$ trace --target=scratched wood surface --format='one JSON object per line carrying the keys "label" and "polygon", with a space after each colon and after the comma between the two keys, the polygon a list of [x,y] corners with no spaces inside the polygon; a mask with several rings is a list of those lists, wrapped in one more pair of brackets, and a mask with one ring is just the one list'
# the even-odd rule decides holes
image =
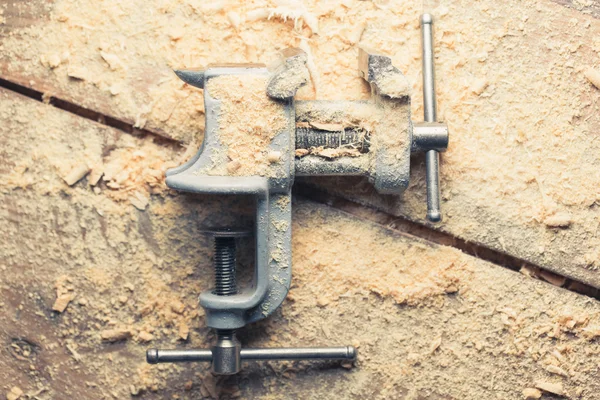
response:
{"label": "scratched wood surface", "polygon": [[[200,224],[214,223],[215,214],[237,220],[251,211],[249,205],[226,199],[178,195],[155,188],[145,209],[118,194],[128,189],[128,180],[112,188],[102,181],[93,188],[90,174],[72,186],[66,184],[61,166],[75,160],[100,158],[107,166],[133,152],[137,163],[146,163],[145,153],[177,161],[182,151],[148,137],[135,137],[4,90],[0,90],[1,143],[0,174],[1,269],[0,304],[0,391],[4,394],[24,392],[20,399],[201,398],[373,398],[453,399],[520,398],[524,389],[552,383],[570,398],[592,399],[598,391],[597,366],[600,362],[600,305],[593,300],[462,254],[454,249],[427,243],[309,201],[295,201],[293,220],[294,283],[288,299],[276,315],[239,333],[246,346],[322,346],[352,343],[360,348],[359,364],[349,369],[326,363],[249,363],[242,375],[228,379],[213,379],[205,365],[149,366],[143,360],[146,347],[206,348],[212,338],[197,307],[197,293],[210,287],[210,242],[199,233]],[[66,295],[70,299],[63,312],[53,311],[57,296]],[[182,325],[190,329],[185,339],[180,338]],[[127,332],[113,340],[107,332]],[[546,392],[544,399],[559,398]]]}
{"label": "scratched wood surface", "polygon": [[[517,257],[599,288],[599,248],[597,198],[598,145],[596,134],[600,126],[597,102],[598,91],[583,78],[583,67],[597,65],[600,31],[595,2],[585,5],[571,1],[500,2],[485,0],[473,8],[469,1],[445,1],[445,14],[438,24],[438,68],[441,114],[451,125],[451,147],[442,159],[442,185],[445,222],[433,227],[458,237]],[[188,144],[202,135],[201,91],[182,86],[171,74],[171,68],[199,66],[214,62],[269,62],[280,48],[299,44],[292,24],[275,19],[237,25],[224,5],[131,2],[114,7],[105,3],[94,6],[66,1],[2,2],[0,77]],[[347,87],[336,96],[349,98],[365,96],[365,87],[354,79],[354,45],[326,27],[341,21],[359,22],[362,14],[369,20],[361,41],[390,54],[415,87],[415,104],[419,105],[418,26],[414,23],[421,8],[403,3],[377,6],[370,2],[348,2],[332,6],[318,16],[323,30],[309,39],[319,68],[321,85],[326,88]],[[422,159],[413,163],[413,185],[401,200],[374,195],[363,181],[350,192],[332,180],[321,180],[321,188],[424,224],[425,206]],[[570,226],[555,228],[543,223],[553,213],[568,215]],[[242,16],[258,5],[227,5]],[[326,72],[330,69],[341,70],[342,79]],[[324,51],[327,41],[336,44],[334,51]],[[211,32],[211,40],[205,40],[200,32]],[[421,108],[415,106],[416,120]]]}

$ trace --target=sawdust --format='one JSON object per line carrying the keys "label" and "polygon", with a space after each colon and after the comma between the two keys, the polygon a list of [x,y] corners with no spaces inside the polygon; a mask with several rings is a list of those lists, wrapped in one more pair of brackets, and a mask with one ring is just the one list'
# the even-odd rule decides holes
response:
{"label": "sawdust", "polygon": [[225,75],[210,79],[206,85],[206,91],[214,98],[220,101],[218,120],[218,128],[215,133],[218,137],[220,142],[225,148],[226,161],[217,156],[213,161],[213,165],[208,173],[213,174],[243,176],[276,176],[279,170],[277,166],[281,158],[274,160],[269,157],[270,153],[269,147],[273,139],[288,127],[290,121],[286,118],[285,105],[269,98],[266,94],[267,76],[247,76]]}
{"label": "sawdust", "polygon": [[[139,138],[108,129],[100,125],[90,125],[92,134],[82,131],[79,124],[67,124],[69,131],[65,131],[65,121],[73,121],[68,114],[63,117],[48,118],[49,110],[45,108],[18,107],[18,102],[6,101],[15,97],[3,91],[0,96],[6,107],[0,108],[0,116],[6,125],[6,129],[23,131],[24,135],[19,143],[10,142],[3,150],[4,157],[11,161],[5,169],[4,187],[14,189],[27,189],[36,188],[54,194],[63,191],[66,185],[81,189],[88,185],[93,186],[96,194],[103,193],[112,200],[130,202],[139,209],[144,209],[150,194],[165,193],[167,189],[164,183],[166,170],[182,163],[173,147],[156,144],[152,137]],[[44,120],[45,124],[40,124],[39,120]]]}
{"label": "sawdust", "polygon": [[[294,233],[303,239],[295,242],[293,266],[297,263],[296,255],[312,254],[306,262],[311,268],[304,268],[295,273],[294,278],[304,282],[308,288],[315,288],[312,301],[339,300],[340,296],[355,296],[368,292],[393,299],[399,304],[417,304],[422,300],[437,295],[457,292],[459,288],[459,274],[468,273],[469,267],[458,256],[451,256],[442,262],[436,257],[435,261],[427,256],[426,246],[415,245],[401,252],[392,252],[389,246],[394,246],[394,237],[374,237],[359,221],[354,224],[349,220],[345,220],[343,229],[336,224],[332,226],[323,219],[321,229],[312,229],[312,224],[307,226],[300,222],[300,227],[295,226]],[[316,252],[317,244],[329,241],[332,245]],[[372,256],[367,260],[362,257],[367,248]],[[418,265],[430,265],[430,268],[418,268]],[[316,286],[317,281],[323,282]],[[345,254],[342,259],[339,254]]]}
{"label": "sawdust", "polygon": [[[199,239],[197,220],[208,221],[218,210],[235,220],[235,204],[169,195],[161,182],[167,166],[181,164],[182,152],[154,143],[153,138],[134,138],[88,122],[72,124],[72,117],[37,103],[29,106],[3,96],[0,112],[3,133],[1,194],[3,198],[2,293],[0,312],[3,340],[26,336],[39,344],[47,361],[34,354],[1,360],[0,378],[6,393],[18,383],[30,395],[44,388],[48,398],[186,397],[188,388],[206,397],[235,397],[240,390],[245,397],[263,398],[318,397],[392,398],[397,397],[520,398],[526,388],[565,392],[568,397],[590,399],[598,394],[597,374],[600,313],[597,302],[522,277],[443,247],[432,247],[310,203],[298,204],[294,216],[294,287],[278,315],[241,333],[246,345],[267,346],[356,344],[361,352],[357,369],[316,371],[303,362],[250,364],[239,380],[214,380],[204,366],[151,366],[144,364],[142,339],[152,337],[152,347],[176,347],[187,338],[186,348],[206,347],[210,339],[197,306],[197,294],[210,286],[209,243]],[[461,2],[438,14],[445,18],[438,24],[441,113],[457,133],[445,158],[443,181],[449,229],[467,234],[475,232],[476,217],[488,207],[503,212],[501,223],[546,231],[541,237],[513,236],[537,253],[551,252],[546,261],[554,264],[558,252],[580,264],[572,252],[588,255],[589,266],[597,265],[595,232],[579,221],[593,220],[598,193],[597,167],[589,137],[597,121],[597,110],[580,67],[594,44],[583,40],[596,26],[576,21],[567,39],[551,35],[554,26],[565,23],[560,10],[541,2],[521,3],[483,1],[460,13]],[[367,98],[369,91],[355,75],[355,51],[348,39],[350,27],[366,24],[358,39],[392,55],[414,87],[413,113],[419,113],[417,8],[410,3],[328,2],[306,4],[306,9],[319,19],[319,37],[304,23],[263,16],[250,25],[241,17],[265,5],[217,3],[160,3],[161,12],[149,13],[145,3],[104,4],[57,1],[51,21],[3,39],[3,53],[11,59],[9,71],[27,71],[34,78],[87,94],[106,92],[120,84],[127,88],[107,100],[119,111],[138,116],[139,125],[164,130],[185,139],[201,131],[201,94],[178,83],[165,66],[194,66],[212,61],[255,61],[268,59],[276,44],[307,43],[318,63],[312,70],[320,98]],[[49,283],[67,273],[79,297],[57,316],[48,316],[57,294]],[[83,180],[71,187],[61,179],[83,161],[104,171],[98,194]],[[545,229],[545,218],[567,211],[573,222],[564,230]],[[132,336],[113,344],[102,342],[102,332],[122,329]],[[127,202],[138,192],[149,199],[142,212]],[[87,71],[79,81],[69,80],[68,72],[85,63]],[[47,67],[40,62],[40,53],[62,54],[66,48],[70,54],[64,62],[49,54]],[[404,198],[416,213],[422,212],[422,197]],[[565,246],[582,234],[586,237],[584,248]],[[516,58],[513,52],[534,42],[538,47]],[[99,52],[118,56],[114,70]],[[186,33],[200,30],[211,33],[210,40]],[[77,345],[82,362],[66,347],[69,342]],[[98,96],[89,96],[84,104],[98,105]],[[509,241],[510,230],[503,228],[497,234]],[[508,243],[510,251],[520,251],[518,245]],[[154,63],[162,64],[157,70],[147,70]],[[70,380],[51,379],[67,374]],[[413,191],[423,186],[417,178]],[[532,55],[543,54],[544,63]]]}
{"label": "sawdust", "polygon": [[[178,396],[232,397],[278,398],[301,397],[313,392],[319,399],[352,392],[363,398],[388,398],[403,395],[448,395],[454,398],[479,399],[502,393],[505,398],[518,398],[525,389],[558,390],[558,383],[570,397],[590,398],[598,389],[593,366],[599,357],[600,313],[597,303],[468,257],[450,248],[432,246],[311,203],[296,203],[293,221],[293,287],[278,314],[239,333],[245,345],[258,347],[356,344],[361,354],[356,368],[312,372],[312,364],[295,362],[247,364],[239,380],[212,379],[206,365],[150,366],[142,359],[145,347],[207,347],[212,337],[203,323],[203,312],[197,305],[197,295],[211,286],[210,242],[200,236],[198,221],[210,223],[215,213],[234,222],[253,210],[225,199],[173,196],[162,190],[153,194],[143,212],[111,196],[115,192],[105,188],[98,194],[84,181],[69,187],[64,183],[54,155],[60,150],[64,163],[85,158],[86,148],[123,157],[126,166],[131,155],[128,147],[115,147],[129,142],[113,140],[117,132],[80,120],[77,132],[73,127],[74,117],[46,105],[12,95],[3,95],[0,109],[8,116],[3,147],[3,172],[14,177],[14,168],[35,172],[26,191],[4,179],[1,192],[8,214],[1,250],[4,257],[3,294],[0,318],[4,327],[3,340],[22,336],[35,345],[16,354],[40,371],[24,376],[17,361],[1,361],[0,380],[10,387],[19,385],[27,395],[42,389],[51,398],[65,397],[67,389],[78,398]],[[49,313],[57,297],[76,294],[61,313]],[[47,379],[43,370],[79,378],[67,384]],[[19,122],[22,114],[43,117],[46,129],[40,130],[38,124]],[[168,164],[180,157],[181,153],[162,148]],[[48,150],[45,157],[32,157],[39,145]],[[258,373],[261,387],[245,383]],[[478,379],[483,374],[496,377],[493,384]],[[127,181],[131,181],[144,171],[135,169]],[[136,138],[137,147],[152,146]],[[116,160],[104,158],[101,165],[110,165]],[[109,142],[109,148],[92,146]],[[40,351],[52,364],[36,355]],[[47,280],[55,281],[56,293]]]}
{"label": "sawdust", "polygon": [[[589,66],[596,66],[600,42],[584,39],[599,37],[597,20],[542,0],[525,3],[513,0],[501,2],[485,1],[474,6],[464,1],[443,1],[436,10],[436,60],[440,119],[449,121],[451,134],[450,148],[442,157],[442,191],[446,216],[443,228],[454,234],[550,267],[565,265],[561,272],[590,281],[590,275],[576,269],[591,266],[583,256],[600,245],[595,210],[599,194],[597,147],[592,135],[599,125],[596,88],[589,83]],[[350,0],[339,3],[319,2],[220,2],[210,5],[197,2],[182,4],[170,1],[151,6],[143,2],[101,4],[60,0],[49,8],[41,4],[26,12],[49,17],[42,23],[12,28],[2,41],[4,71],[24,84],[38,87],[40,81],[62,97],[74,98],[76,103],[130,120],[143,127],[189,142],[201,139],[204,113],[201,90],[187,87],[172,74],[171,69],[198,67],[214,62],[269,62],[277,58],[279,49],[294,45],[308,51],[312,85],[300,90],[298,98],[339,99],[367,99],[371,90],[356,74],[357,44],[391,55],[394,64],[405,74],[412,89],[412,113],[416,120],[422,114],[419,18],[420,6],[409,2],[376,3]],[[424,169],[416,164],[410,189],[400,205],[365,196],[360,199],[421,221],[425,213]],[[574,222],[561,233],[538,233],[546,218],[557,212],[570,212]],[[9,25],[22,6],[7,6],[4,15]],[[116,56],[125,69],[107,62],[101,54]],[[77,81],[69,77],[69,71],[85,70]]]}

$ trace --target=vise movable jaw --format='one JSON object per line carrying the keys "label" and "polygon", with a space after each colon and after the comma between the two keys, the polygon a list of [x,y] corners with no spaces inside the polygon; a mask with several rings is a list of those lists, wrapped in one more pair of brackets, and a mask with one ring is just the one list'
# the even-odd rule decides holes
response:
{"label": "vise movable jaw", "polygon": [[351,346],[328,348],[243,349],[235,337],[235,330],[272,314],[286,298],[291,282],[291,189],[295,176],[338,175],[366,175],[380,193],[401,194],[409,184],[410,153],[420,151],[445,151],[448,141],[448,128],[442,123],[413,123],[411,119],[409,85],[402,73],[392,65],[390,58],[361,49],[359,53],[359,73],[371,85],[372,99],[365,101],[294,101],[295,92],[309,80],[305,53],[297,49],[283,50],[281,62],[270,69],[260,65],[212,65],[202,71],[176,71],[177,75],[188,84],[204,89],[205,114],[206,118],[204,142],[199,152],[185,164],[167,172],[167,185],[173,189],[195,193],[245,195],[256,196],[255,237],[255,273],[252,287],[238,291],[235,282],[235,238],[240,232],[220,230],[215,234],[217,240],[215,262],[217,281],[215,291],[200,294],[200,303],[206,312],[206,324],[217,331],[217,343],[209,350],[148,350],[147,357],[149,363],[183,361],[210,361],[216,374],[232,374],[239,371],[241,359],[355,359],[357,350]]}

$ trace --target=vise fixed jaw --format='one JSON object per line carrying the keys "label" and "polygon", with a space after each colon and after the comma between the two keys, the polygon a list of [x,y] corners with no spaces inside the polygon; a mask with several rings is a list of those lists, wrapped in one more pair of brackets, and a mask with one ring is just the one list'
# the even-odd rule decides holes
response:
{"label": "vise fixed jaw", "polygon": [[409,85],[403,74],[391,64],[391,58],[361,49],[359,53],[359,70],[362,77],[371,84],[372,98],[367,101],[294,101],[295,92],[309,81],[306,54],[298,49],[286,49],[280,63],[269,69],[262,65],[211,65],[204,70],[175,71],[187,84],[204,89],[206,124],[202,148],[190,161],[167,172],[166,184],[173,189],[196,193],[238,195],[252,195],[256,196],[255,235],[255,272],[252,286],[238,291],[231,274],[235,275],[235,238],[239,232],[222,230],[215,235],[215,252],[216,290],[200,294],[200,304],[205,310],[206,324],[217,331],[217,343],[209,350],[148,350],[147,362],[212,361],[213,373],[232,374],[239,372],[241,360],[286,359],[356,359],[356,350],[352,346],[323,348],[243,349],[235,336],[235,330],[269,316],[281,305],[289,290],[291,281],[291,189],[295,176],[338,175],[366,175],[380,193],[400,194],[409,186],[410,154],[419,151],[445,151],[448,141],[448,130],[444,124],[437,123],[413,124],[410,115]]}

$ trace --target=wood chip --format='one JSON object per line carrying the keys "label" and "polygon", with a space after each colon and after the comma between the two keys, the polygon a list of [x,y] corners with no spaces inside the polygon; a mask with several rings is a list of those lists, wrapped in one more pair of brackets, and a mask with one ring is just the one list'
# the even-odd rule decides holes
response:
{"label": "wood chip", "polygon": [[130,385],[129,387],[130,393],[132,396],[138,396],[140,393],[140,388],[139,388],[134,385]]}
{"label": "wood chip", "polygon": [[136,208],[141,211],[145,210],[149,202],[149,197],[141,192],[137,191],[129,198],[131,204]]}
{"label": "wood chip", "polygon": [[241,163],[238,161],[232,161],[228,163],[227,164],[226,169],[229,174],[232,174],[239,170],[241,167]]}
{"label": "wood chip", "polygon": [[229,22],[234,29],[238,30],[240,26],[241,22],[241,18],[239,14],[233,11],[229,11],[226,15]]}
{"label": "wood chip", "polygon": [[146,331],[142,331],[138,334],[137,339],[141,342],[148,342],[153,340],[154,338],[154,336],[150,333]]}
{"label": "wood chip", "polygon": [[90,174],[88,178],[88,184],[91,186],[96,186],[101,178],[104,172],[103,169],[103,165],[97,165],[92,168],[92,169]]}
{"label": "wood chip", "polygon": [[61,59],[59,54],[54,53],[52,54],[51,54],[46,57],[47,64],[49,68],[54,69],[61,65]]}
{"label": "wood chip", "polygon": [[79,80],[88,80],[89,78],[89,73],[88,69],[82,66],[70,65],[69,66],[67,70],[67,75],[71,78]]}
{"label": "wood chip", "polygon": [[527,388],[522,391],[523,395],[526,400],[535,400],[540,399],[542,395],[541,391],[535,388]]}
{"label": "wood chip", "polygon": [[179,332],[178,330],[179,337],[180,339],[185,341],[188,339],[189,335],[189,329],[188,325],[184,322],[182,322],[179,326]]}
{"label": "wood chip", "polygon": [[295,156],[300,158],[305,156],[309,154],[309,150],[305,149],[296,149],[295,152]]}
{"label": "wood chip", "polygon": [[536,388],[549,393],[555,394],[561,396],[564,394],[564,389],[562,383],[554,383],[550,382],[538,381],[535,385]]}
{"label": "wood chip", "polygon": [[66,347],[72,355],[75,361],[79,362],[82,360],[82,356],[77,352],[73,344],[66,344]]}
{"label": "wood chip", "polygon": [[585,77],[587,78],[589,82],[593,84],[596,88],[600,89],[600,71],[597,70],[590,67],[588,67],[584,72]]}
{"label": "wood chip", "polygon": [[549,216],[544,219],[544,223],[547,227],[554,228],[566,228],[570,226],[572,222],[572,219],[569,213],[563,212],[559,212],[550,216]]}
{"label": "wood chip", "polygon": [[519,271],[522,274],[529,277],[537,277],[539,274],[540,269],[529,265],[523,265]]}
{"label": "wood chip", "polygon": [[330,299],[324,296],[320,296],[317,300],[317,306],[321,307],[325,307],[330,303]]}
{"label": "wood chip", "polygon": [[87,163],[83,162],[74,167],[63,179],[70,186],[72,186],[88,174],[91,170]]}
{"label": "wood chip", "polygon": [[442,341],[442,336],[440,336],[437,338],[431,343],[429,350],[432,355],[441,345]]}
{"label": "wood chip", "polygon": [[361,38],[366,27],[366,22],[361,22],[363,23],[358,24],[354,29],[350,31],[347,37],[348,42],[353,45],[359,42]]}
{"label": "wood chip", "polygon": [[18,387],[15,386],[7,393],[6,398],[8,400],[15,400],[19,399],[23,395],[23,391]]}
{"label": "wood chip", "polygon": [[566,371],[559,367],[554,365],[550,365],[546,367],[546,370],[550,373],[560,375],[566,377],[568,377],[568,373]]}
{"label": "wood chip", "polygon": [[131,337],[131,331],[126,328],[114,328],[116,329],[105,330],[101,332],[101,339],[110,342],[114,342],[127,339]]}
{"label": "wood chip", "polygon": [[267,154],[267,159],[269,162],[270,163],[276,163],[280,161],[281,159],[281,152],[277,151],[272,151]]}
{"label": "wood chip", "polygon": [[481,95],[489,85],[489,83],[485,78],[481,78],[476,80],[471,84],[470,89],[474,94]]}
{"label": "wood chip", "polygon": [[346,148],[338,148],[332,149],[329,148],[325,149],[320,149],[312,154],[315,154],[329,159],[333,159],[343,157],[356,157],[360,156],[360,152],[356,149]]}
{"label": "wood chip", "polygon": [[103,60],[108,64],[110,69],[112,70],[116,70],[123,67],[123,65],[120,59],[117,55],[101,51],[100,54]]}
{"label": "wood chip", "polygon": [[542,279],[556,286],[561,287],[566,283],[566,278],[548,271],[542,270],[540,270],[539,275]]}
{"label": "wood chip", "polygon": [[74,296],[72,293],[66,293],[58,296],[53,305],[52,309],[57,312],[61,313],[65,311],[69,303],[73,300]]}
{"label": "wood chip", "polygon": [[175,300],[169,304],[171,310],[176,313],[178,314],[182,314],[185,309],[185,306],[181,301]]}

